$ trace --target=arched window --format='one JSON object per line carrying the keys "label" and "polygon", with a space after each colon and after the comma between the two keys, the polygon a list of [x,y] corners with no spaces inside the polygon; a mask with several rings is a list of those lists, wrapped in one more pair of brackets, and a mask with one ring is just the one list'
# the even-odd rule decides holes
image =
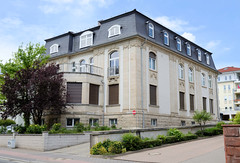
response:
{"label": "arched window", "polygon": [[213,76],[209,75],[208,80],[209,88],[212,88],[212,77]]}
{"label": "arched window", "polygon": [[149,69],[154,70],[156,70],[156,55],[152,52],[150,52],[149,55]]}
{"label": "arched window", "polygon": [[155,38],[154,37],[154,27],[152,23],[149,23],[148,28],[149,26],[149,37]]}
{"label": "arched window", "polygon": [[83,33],[80,35],[80,48],[85,48],[83,47],[91,46],[93,43],[93,32],[91,31],[87,31]]}
{"label": "arched window", "polygon": [[178,70],[179,74],[178,72],[179,76],[179,79],[184,79],[184,69],[182,64],[179,64]]}
{"label": "arched window", "polygon": [[193,82],[193,69],[191,68],[189,68],[189,82]]}
{"label": "arched window", "polygon": [[121,34],[121,29],[120,31],[121,26],[119,25],[115,25],[111,26],[108,30],[108,37],[110,37]]}
{"label": "arched window", "polygon": [[205,75],[206,74],[202,73],[202,86],[205,86]]}
{"label": "arched window", "polygon": [[181,51],[181,39],[177,38],[177,50],[180,51]]}
{"label": "arched window", "polygon": [[80,72],[86,72],[86,68],[85,61],[84,59],[80,61]]}
{"label": "arched window", "polygon": [[164,43],[165,45],[169,45],[169,36],[167,32],[165,30],[164,33]]}
{"label": "arched window", "polygon": [[187,55],[191,56],[191,47],[189,43],[187,43]]}
{"label": "arched window", "polygon": [[206,61],[209,66],[210,62],[209,54],[206,54]]}
{"label": "arched window", "polygon": [[109,70],[109,74],[110,76],[114,76],[119,74],[119,53],[116,51],[114,51],[114,52],[110,54],[109,65],[110,66]]}
{"label": "arched window", "polygon": [[92,56],[89,60],[90,70],[91,75],[94,71],[93,63],[94,63],[93,57]]}
{"label": "arched window", "polygon": [[58,44],[54,44],[50,46],[50,54],[55,53],[59,52],[58,51],[59,44],[58,46]]}
{"label": "arched window", "polygon": [[201,53],[202,52],[198,49],[197,48],[198,60],[201,61],[202,60]]}

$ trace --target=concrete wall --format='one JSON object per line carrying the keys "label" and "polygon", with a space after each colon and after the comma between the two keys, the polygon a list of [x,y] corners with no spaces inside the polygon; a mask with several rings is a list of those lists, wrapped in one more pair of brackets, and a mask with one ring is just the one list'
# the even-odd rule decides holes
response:
{"label": "concrete wall", "polygon": [[[15,144],[16,148],[21,148],[34,150],[43,151],[47,151],[57,149],[74,145],[77,145],[85,142],[89,142],[89,134],[53,134],[49,135],[46,131],[46,133],[40,134],[16,135],[15,138]],[[7,147],[8,143],[8,139],[9,140],[13,139],[13,135],[0,135],[0,146],[5,147]]]}
{"label": "concrete wall", "polygon": [[[123,134],[128,133],[132,133],[135,135],[140,135],[141,138],[145,138],[146,137],[151,138],[155,138],[159,135],[165,135],[167,134],[167,130],[171,128],[168,127],[164,127],[166,128],[155,128],[141,129],[123,130],[107,131],[103,131],[93,132],[90,136],[90,148],[99,142],[103,142],[105,140],[109,139],[113,141],[121,141],[122,137]],[[172,128],[176,128],[180,130],[181,132],[185,134],[189,132],[195,133],[196,131],[200,130],[200,126],[196,125],[194,126],[175,127],[170,127]],[[210,128],[215,126],[217,124],[211,124],[204,126],[204,128]]]}

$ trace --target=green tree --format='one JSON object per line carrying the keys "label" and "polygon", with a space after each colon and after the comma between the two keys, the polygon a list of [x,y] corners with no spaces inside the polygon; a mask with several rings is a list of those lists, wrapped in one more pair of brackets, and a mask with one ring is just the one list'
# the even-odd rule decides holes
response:
{"label": "green tree", "polygon": [[211,114],[207,112],[204,110],[203,111],[199,112],[201,111],[195,111],[193,118],[200,126],[201,127],[201,131],[203,131],[203,125],[205,125],[207,121],[213,120],[212,119],[212,118]]}
{"label": "green tree", "polygon": [[[5,82],[5,81],[4,77],[7,75],[11,77],[9,78],[13,78],[17,72],[23,69],[28,69],[34,66],[34,63],[37,62],[41,65],[46,64],[49,57],[49,56],[43,54],[46,54],[46,48],[38,43],[36,44],[28,43],[24,49],[23,45],[19,46],[18,50],[15,54],[14,52],[13,58],[8,61],[9,62],[3,63],[1,60],[0,64],[1,72],[2,73],[0,77],[0,105],[3,105],[4,101],[6,101],[6,97],[2,94],[2,86]],[[25,126],[29,126],[30,122],[30,113],[26,112],[23,116],[24,117],[25,125]]]}

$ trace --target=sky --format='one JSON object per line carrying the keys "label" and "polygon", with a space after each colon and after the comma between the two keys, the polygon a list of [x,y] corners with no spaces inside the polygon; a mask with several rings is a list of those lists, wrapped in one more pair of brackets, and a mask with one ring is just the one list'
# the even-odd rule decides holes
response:
{"label": "sky", "polygon": [[24,46],[30,42],[36,44],[36,43],[45,44],[45,39],[65,33],[69,31],[77,32],[97,26],[99,21],[136,9],[140,12],[188,39],[192,41],[211,52],[217,69],[229,66],[240,67],[240,54],[238,50],[240,42],[240,0],[1,0],[0,11],[0,59],[4,63],[10,59],[17,50],[20,45]]}

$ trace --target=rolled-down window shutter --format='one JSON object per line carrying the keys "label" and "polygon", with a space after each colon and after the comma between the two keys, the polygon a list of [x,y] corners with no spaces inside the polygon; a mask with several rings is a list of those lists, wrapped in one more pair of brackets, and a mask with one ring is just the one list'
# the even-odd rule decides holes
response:
{"label": "rolled-down window shutter", "polygon": [[156,105],[157,104],[156,101],[156,86],[152,85],[150,85],[150,105]]}
{"label": "rolled-down window shutter", "polygon": [[119,104],[119,85],[117,84],[113,85],[109,85],[109,102],[110,106],[112,104]]}
{"label": "rolled-down window shutter", "polygon": [[67,103],[81,103],[82,97],[82,83],[69,83],[71,82],[67,83]]}
{"label": "rolled-down window shutter", "polygon": [[91,84],[90,84],[89,97],[89,104],[94,104],[98,105],[99,93],[99,85]]}

